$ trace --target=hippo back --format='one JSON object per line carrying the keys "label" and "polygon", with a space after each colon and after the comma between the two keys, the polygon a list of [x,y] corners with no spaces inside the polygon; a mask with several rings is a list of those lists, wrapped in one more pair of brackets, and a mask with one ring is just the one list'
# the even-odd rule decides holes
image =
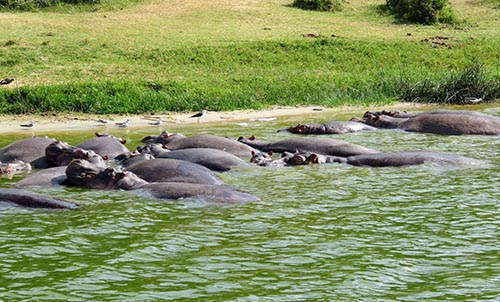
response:
{"label": "hippo back", "polygon": [[14,142],[5,147],[0,150],[0,162],[13,162],[17,160],[29,163],[35,168],[46,168],[52,166],[46,159],[45,154],[45,150],[47,146],[56,141],[56,140],[49,138],[29,138]]}

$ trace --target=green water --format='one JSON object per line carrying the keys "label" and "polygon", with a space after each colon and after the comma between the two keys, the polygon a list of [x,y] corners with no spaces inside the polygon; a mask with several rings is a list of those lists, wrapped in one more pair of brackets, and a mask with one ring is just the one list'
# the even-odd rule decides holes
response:
{"label": "green water", "polygon": [[[337,164],[278,168],[240,168],[221,175],[227,184],[258,195],[263,201],[241,205],[216,205],[190,200],[171,202],[150,199],[128,192],[87,190],[70,188],[37,189],[36,191],[79,202],[85,206],[75,211],[51,211],[7,207],[0,210],[0,301],[485,301],[500,301],[500,137],[478,136],[443,136],[383,130],[334,137],[383,151],[428,149],[450,152],[487,161],[489,165],[473,168],[440,167],[430,165],[402,168],[363,168]],[[300,117],[289,117],[267,122],[251,121],[244,127],[230,120],[219,124],[120,130],[110,127],[109,132],[127,138],[129,148],[133,149],[145,134],[158,134],[162,128],[182,132],[187,135],[206,133],[235,137],[255,134],[260,139],[272,140],[291,136],[276,130],[300,121],[304,122],[346,119],[344,115],[317,114]],[[91,137],[96,128],[84,132],[51,135],[74,144]],[[1,137],[2,145],[28,134]],[[500,108],[485,108],[485,112],[500,115]],[[19,180],[2,178],[3,187]]]}

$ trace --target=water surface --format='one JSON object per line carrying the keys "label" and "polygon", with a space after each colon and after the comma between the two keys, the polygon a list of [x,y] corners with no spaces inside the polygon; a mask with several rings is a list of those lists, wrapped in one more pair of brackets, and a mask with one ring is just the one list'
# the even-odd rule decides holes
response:
{"label": "water surface", "polygon": [[[88,190],[66,187],[33,190],[81,203],[84,207],[75,211],[36,210],[10,207],[0,208],[0,301],[298,301],[498,301],[500,297],[500,205],[500,137],[480,136],[444,136],[381,130],[382,131],[330,136],[382,151],[431,150],[450,152],[487,161],[489,165],[473,168],[442,167],[430,165],[398,168],[364,168],[337,164],[278,168],[257,167],[236,169],[220,176],[227,184],[257,195],[263,201],[241,205],[213,205],[195,199],[170,202],[152,199],[129,192]],[[271,121],[245,121],[249,126],[238,125],[241,121],[185,126],[178,125],[124,130],[111,127],[107,131],[126,138],[130,149],[135,148],[142,137],[166,129],[190,135],[205,133],[234,137],[256,135],[259,139],[272,140],[293,136],[275,131],[299,122],[313,122],[347,118],[346,114],[329,114],[281,118]],[[47,133],[73,144],[92,137],[96,129],[67,134]],[[0,143],[4,145],[28,134],[2,136]],[[2,179],[2,186],[9,186],[22,176]],[[482,110],[500,116],[500,109],[493,107]]]}

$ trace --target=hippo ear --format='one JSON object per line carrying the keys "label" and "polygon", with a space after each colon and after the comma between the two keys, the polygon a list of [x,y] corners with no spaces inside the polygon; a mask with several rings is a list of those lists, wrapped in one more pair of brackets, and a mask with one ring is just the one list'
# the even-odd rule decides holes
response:
{"label": "hippo ear", "polygon": [[269,151],[268,154],[270,156],[274,155],[273,154],[273,151]]}
{"label": "hippo ear", "polygon": [[250,140],[254,140],[257,138],[253,135],[248,138]]}
{"label": "hippo ear", "polygon": [[252,150],[251,153],[252,156],[255,156],[256,152]]}
{"label": "hippo ear", "polygon": [[313,153],[308,156],[306,161],[313,164],[318,164],[319,162],[319,158],[317,154]]}

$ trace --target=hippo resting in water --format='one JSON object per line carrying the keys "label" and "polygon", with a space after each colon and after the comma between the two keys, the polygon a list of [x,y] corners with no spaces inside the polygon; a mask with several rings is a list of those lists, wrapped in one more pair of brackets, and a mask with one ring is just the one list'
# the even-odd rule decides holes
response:
{"label": "hippo resting in water", "polygon": [[271,151],[277,153],[289,152],[293,153],[297,151],[304,152],[313,152],[321,154],[345,157],[354,155],[365,154],[378,153],[378,151],[350,143],[340,140],[328,138],[307,137],[300,137],[290,138],[272,142],[258,141],[253,136],[248,139],[241,137],[237,140],[261,151],[266,152]]}
{"label": "hippo resting in water", "polygon": [[87,150],[91,150],[103,157],[105,159],[114,159],[118,155],[125,152],[129,152],[128,147],[124,146],[125,140],[112,136],[106,134],[102,134],[97,132],[96,135],[98,137],[91,139],[87,140],[77,145],[77,147]]}
{"label": "hippo resting in water", "polygon": [[333,122],[318,124],[299,124],[296,126],[291,126],[285,130],[295,134],[340,134],[357,132],[362,131],[370,131],[377,130],[377,128],[367,125],[363,123],[352,121],[333,121]]}
{"label": "hippo resting in water", "polygon": [[53,166],[45,157],[45,150],[47,146],[56,140],[49,138],[29,138],[14,142],[0,149],[0,162],[7,163],[11,163],[17,161],[21,161],[25,163],[30,163],[32,167],[36,169],[41,168],[45,168]]}
{"label": "hippo resting in water", "polygon": [[174,134],[166,132],[162,132],[159,136],[149,136],[144,138],[141,142],[148,143],[161,144],[170,150],[176,150],[194,148],[206,148],[222,150],[241,158],[246,158],[250,157],[252,151],[256,151],[256,150],[247,145],[229,138],[206,134],[186,137],[181,134]]}
{"label": "hippo resting in water", "polygon": [[260,200],[259,198],[247,193],[239,191],[224,185],[218,185],[187,183],[160,182],[154,183],[149,183],[139,177],[130,171],[123,171],[115,167],[101,168],[86,161],[81,159],[76,159],[69,164],[66,170],[68,182],[74,185],[97,189],[108,189],[139,190],[144,191],[153,196],[160,199],[199,198],[210,201],[224,203],[241,203]]}
{"label": "hippo resting in water", "polygon": [[228,171],[233,167],[238,166],[244,166],[248,165],[244,160],[228,152],[222,150],[209,148],[192,148],[175,150],[171,151],[163,148],[157,144],[150,144],[146,149],[156,158],[168,158],[189,161],[206,167],[212,170],[221,172]]}
{"label": "hippo resting in water", "polygon": [[329,156],[313,153],[296,153],[285,163],[288,165],[303,165],[310,164],[333,163],[343,163],[357,166],[380,167],[391,167],[408,166],[426,164],[450,165],[455,166],[475,166],[484,165],[485,163],[475,159],[443,152],[433,151],[404,151],[400,152],[393,152],[369,154],[350,156],[346,158],[333,156]]}
{"label": "hippo resting in water", "polygon": [[39,208],[69,209],[74,209],[79,208],[77,204],[63,200],[35,193],[26,190],[18,189],[4,188],[0,188],[0,202],[4,202],[13,203],[24,207]]}
{"label": "hippo resting in water", "polygon": [[500,118],[480,115],[446,114],[424,114],[409,118],[395,118],[383,115],[368,115],[365,119],[365,123],[380,128],[395,128],[413,132],[432,133],[446,135],[459,135],[466,134],[489,135],[500,135]]}
{"label": "hippo resting in water", "polygon": [[69,164],[73,159],[80,158],[85,159],[93,163],[102,166],[106,166],[102,157],[91,150],[86,150],[78,147],[72,146],[64,142],[58,141],[54,141],[46,147],[45,152],[47,161],[48,161],[54,166],[64,166]]}

